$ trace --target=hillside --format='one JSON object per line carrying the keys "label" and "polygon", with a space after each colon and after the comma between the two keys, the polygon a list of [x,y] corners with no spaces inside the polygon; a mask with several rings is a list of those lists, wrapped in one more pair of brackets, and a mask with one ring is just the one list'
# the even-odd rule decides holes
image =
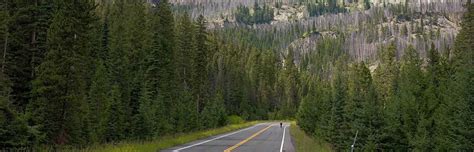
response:
{"label": "hillside", "polygon": [[[270,42],[264,42],[285,52],[288,46],[299,46],[294,51],[301,56],[318,49],[315,45],[320,38],[307,37],[313,33],[326,32],[339,33],[339,37],[344,37],[346,44],[342,47],[345,51],[350,53],[352,57],[361,60],[374,60],[380,47],[389,43],[395,43],[398,49],[397,56],[403,56],[403,50],[408,46],[413,44],[422,56],[426,57],[427,47],[434,43],[437,48],[443,51],[447,48],[451,48],[455,38],[460,28],[461,17],[465,10],[462,6],[466,1],[434,1],[428,0],[408,2],[397,0],[384,1],[380,0],[369,1],[371,8],[367,10],[359,7],[358,3],[345,2],[343,6],[341,1],[337,1],[337,6],[344,8],[348,11],[334,14],[330,12],[319,15],[312,15],[308,6],[317,5],[327,5],[323,3],[290,1],[259,1],[255,3],[251,1],[171,1],[181,8],[188,8],[192,15],[203,13],[210,21],[210,28],[234,28],[238,27],[256,32],[255,37],[258,40],[273,38],[265,38],[280,35],[286,35],[287,40],[274,40]],[[235,16],[238,6],[246,6],[253,9],[255,4],[271,8],[273,13],[273,19],[268,23],[252,25],[246,25],[236,21]],[[210,5],[214,7],[203,7]]]}

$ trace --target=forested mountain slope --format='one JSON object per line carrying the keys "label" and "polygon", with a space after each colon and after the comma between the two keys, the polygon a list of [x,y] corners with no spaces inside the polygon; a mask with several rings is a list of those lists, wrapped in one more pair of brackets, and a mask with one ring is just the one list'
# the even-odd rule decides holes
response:
{"label": "forested mountain slope", "polygon": [[159,137],[218,127],[229,123],[229,116],[236,115],[246,120],[279,119],[296,118],[300,127],[308,134],[329,142],[336,151],[348,150],[357,132],[358,138],[355,146],[356,150],[447,151],[451,150],[472,151],[474,122],[472,55],[473,51],[473,17],[474,5],[466,0],[376,0],[343,0],[143,0],[35,0],[31,1],[5,0],[0,3],[0,64],[0,149],[17,148],[35,149],[45,145],[55,148],[63,146],[81,147],[92,144],[113,143],[128,140],[151,140]]}
{"label": "forested mountain slope", "polygon": [[[255,43],[255,46],[280,50],[280,52],[285,52],[290,45],[297,46],[294,50],[298,56],[304,56],[310,52],[317,52],[318,48],[315,44],[322,39],[343,39],[342,49],[358,60],[374,60],[381,47],[389,43],[395,43],[397,47],[397,56],[401,56],[406,46],[413,45],[423,57],[426,57],[426,52],[433,42],[437,48],[442,51],[452,47],[454,39],[460,28],[460,23],[462,15],[465,10],[463,6],[466,2],[461,0],[433,1],[392,1],[368,2],[368,6],[360,8],[352,4],[360,4],[353,2],[342,3],[342,1],[323,1],[316,3],[316,1],[201,1],[174,1],[179,11],[185,10],[197,14],[207,14],[211,21],[211,28],[217,28],[226,32],[223,37],[232,32],[239,33],[248,33],[236,38],[232,37],[245,43]],[[266,23],[247,21],[248,20],[266,20],[264,15],[260,18],[256,13],[259,9],[270,16]],[[329,36],[316,38],[311,36],[329,32],[334,33]],[[238,19],[241,15],[251,19]]]}

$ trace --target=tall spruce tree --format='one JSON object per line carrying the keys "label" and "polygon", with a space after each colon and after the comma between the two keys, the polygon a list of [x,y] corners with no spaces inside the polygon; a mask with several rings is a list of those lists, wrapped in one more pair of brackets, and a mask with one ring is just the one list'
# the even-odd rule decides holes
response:
{"label": "tall spruce tree", "polygon": [[209,41],[208,34],[206,30],[207,28],[207,24],[204,16],[200,15],[196,22],[196,53],[194,57],[194,66],[193,91],[195,96],[195,100],[197,101],[196,105],[198,110],[201,111],[206,100],[208,100],[208,92],[205,90],[208,90],[207,86],[209,81],[208,76],[208,71],[207,64],[208,66],[209,48]]}
{"label": "tall spruce tree", "polygon": [[0,61],[1,65],[1,72],[3,73],[5,72],[6,56],[8,46],[9,42],[9,37],[8,24],[10,20],[10,15],[8,9],[8,3],[10,1],[5,1],[1,3],[0,4],[0,9],[1,7],[0,14],[0,44],[1,54],[0,52],[1,57]]}
{"label": "tall spruce tree", "polygon": [[474,44],[474,5],[471,0],[471,3],[466,4],[467,10],[463,17],[462,27],[456,39],[453,55],[451,60],[453,65],[454,73],[453,77],[451,77],[450,90],[450,94],[451,104],[453,104],[453,109],[454,113],[451,113],[455,126],[451,129],[455,131],[455,142],[457,142],[456,148],[461,149],[474,149],[474,90],[473,85],[474,71],[472,67],[474,66],[473,56]]}
{"label": "tall spruce tree", "polygon": [[348,93],[347,95],[348,88],[347,84],[348,80],[347,74],[346,72],[348,69],[346,65],[343,61],[343,57],[337,61],[333,79],[332,82],[332,90],[333,96],[331,108],[331,133],[330,140],[334,145],[335,149],[340,150],[346,149],[349,144],[347,141],[351,141],[345,136],[348,132],[348,126],[347,121],[344,116],[344,106],[348,98]]}
{"label": "tall spruce tree", "polygon": [[10,99],[11,87],[11,83],[6,76],[6,75],[0,72],[0,146],[5,149],[26,146],[33,145],[37,144],[37,142],[39,135],[34,133],[38,131],[33,128],[28,126],[27,121],[25,116],[20,113],[16,112],[12,107]]}
{"label": "tall spruce tree", "polygon": [[151,99],[157,106],[156,115],[159,122],[157,128],[158,134],[172,133],[175,123],[174,117],[166,117],[167,114],[175,114],[177,108],[175,104],[177,101],[175,97],[177,97],[176,93],[175,64],[175,49],[176,44],[175,39],[175,32],[174,17],[170,5],[167,0],[159,2],[158,6],[153,10],[153,14],[155,17],[152,24],[153,34],[152,48],[147,61],[145,80],[151,93]]}
{"label": "tall spruce tree", "polygon": [[[402,58],[401,63],[399,83],[399,91],[397,91],[397,102],[400,102],[400,115],[402,123],[401,127],[400,127],[403,133],[402,137],[405,136],[409,148],[413,148],[417,145],[418,141],[416,136],[417,128],[419,124],[420,116],[421,104],[423,100],[423,93],[426,85],[424,75],[421,69],[422,63],[421,59],[417,51],[412,47],[414,46],[409,46],[405,51],[404,55]],[[396,127],[398,126],[393,126],[389,125],[389,127]],[[403,144],[402,142],[397,144]]]}
{"label": "tall spruce tree", "polygon": [[381,52],[380,63],[376,70],[375,69],[374,79],[381,104],[382,104],[383,113],[384,117],[383,138],[384,143],[380,146],[387,149],[403,149],[400,147],[396,147],[404,145],[406,148],[406,141],[401,132],[400,127],[401,123],[400,112],[401,114],[399,101],[395,99],[395,95],[398,90],[398,82],[399,66],[397,58],[397,49],[395,44],[391,44]]}
{"label": "tall spruce tree", "polygon": [[118,0],[110,7],[110,15],[108,19],[109,38],[107,57],[105,61],[106,68],[110,76],[110,82],[112,87],[111,92],[111,106],[110,115],[108,119],[107,134],[106,136],[107,140],[117,140],[124,139],[128,133],[126,129],[129,125],[126,117],[132,115],[128,105],[130,101],[131,88],[130,85],[131,79],[130,69],[128,68],[130,61],[127,55],[130,50],[132,49],[129,40],[131,36],[130,32],[125,29],[129,29],[126,24],[127,20],[127,3],[122,0]]}
{"label": "tall spruce tree", "polygon": [[283,103],[282,108],[282,113],[284,116],[291,117],[295,115],[296,111],[295,112],[296,107],[294,106],[298,105],[298,82],[298,70],[295,64],[294,51],[290,48],[286,57],[284,61],[284,70],[282,71],[281,78],[282,82],[281,83],[285,86]]}
{"label": "tall spruce tree", "polygon": [[226,114],[227,116],[224,106],[222,94],[218,92],[213,98],[213,99],[208,102],[205,106],[201,114],[202,124],[200,124],[206,128],[216,128],[216,127],[224,125],[226,122]]}
{"label": "tall spruce tree", "polygon": [[350,121],[349,125],[351,129],[351,135],[355,135],[356,132],[358,132],[358,143],[355,144],[356,149],[362,149],[372,151],[378,148],[381,134],[381,130],[380,129],[382,124],[381,111],[381,105],[377,98],[377,97],[370,72],[365,63],[359,63],[353,66],[352,78],[349,84],[349,101],[345,108],[346,116]]}
{"label": "tall spruce tree", "polygon": [[91,28],[96,19],[93,13],[93,3],[90,1],[57,1],[58,6],[54,11],[54,16],[50,27],[48,31],[48,40],[47,42],[49,50],[45,59],[38,69],[38,76],[33,83],[33,92],[34,98],[32,104],[29,105],[33,123],[41,126],[40,130],[46,135],[45,143],[66,144],[70,143],[77,144],[83,144],[87,142],[87,132],[83,128],[85,123],[88,104],[87,100],[87,87],[90,76],[88,71],[91,67],[91,53],[93,50],[92,41],[94,40]]}
{"label": "tall spruce tree", "polygon": [[88,95],[89,106],[88,121],[90,137],[91,142],[94,143],[101,142],[105,141],[105,136],[107,127],[108,119],[110,116],[110,106],[112,101],[110,97],[112,87],[110,83],[110,77],[105,66],[103,61],[98,60],[94,76],[92,77],[92,81]]}
{"label": "tall spruce tree", "polygon": [[12,82],[12,98],[13,104],[17,110],[24,111],[31,97],[31,82],[36,74],[34,69],[40,64],[46,52],[46,37],[52,15],[51,12],[52,5],[56,5],[51,0],[35,0],[33,1],[7,1],[5,9],[10,16],[8,24],[8,31],[10,31],[8,35],[7,40],[3,48],[4,60],[4,73],[8,75]]}
{"label": "tall spruce tree", "polygon": [[194,78],[194,69],[193,71],[194,62],[193,62],[196,50],[195,34],[194,29],[195,29],[194,24],[191,20],[190,16],[186,12],[180,17],[180,21],[178,25],[177,32],[177,46],[175,58],[177,64],[176,68],[177,72],[177,79],[178,85],[181,89],[190,90],[192,82],[192,78]]}

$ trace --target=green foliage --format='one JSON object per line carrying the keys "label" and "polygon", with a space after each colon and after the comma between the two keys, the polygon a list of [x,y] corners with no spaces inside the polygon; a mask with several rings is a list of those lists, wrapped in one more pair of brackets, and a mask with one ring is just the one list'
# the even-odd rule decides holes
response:
{"label": "green foliage", "polygon": [[[335,150],[341,150],[348,149],[351,141],[357,131],[358,135],[355,149],[370,151],[385,149],[392,150],[406,150],[431,151],[455,149],[460,150],[469,149],[468,141],[470,134],[466,132],[470,122],[465,120],[470,112],[465,97],[454,97],[452,89],[463,90],[458,81],[467,79],[448,79],[456,77],[456,68],[464,76],[464,66],[459,67],[452,63],[448,57],[442,55],[432,46],[429,52],[425,71],[422,60],[412,46],[408,47],[399,63],[392,45],[387,47],[382,53],[379,66],[374,71],[374,82],[372,82],[372,74],[364,63],[359,63],[352,65],[347,76],[341,61],[337,62],[331,78],[333,85],[329,87],[324,85],[325,81],[310,85],[322,91],[311,91],[311,86],[299,107],[298,118],[298,125],[306,132],[333,144]],[[332,96],[332,100],[326,100],[324,90],[329,91]]]}
{"label": "green foliage", "polygon": [[109,76],[103,63],[99,61],[96,67],[95,75],[92,78],[92,83],[88,95],[89,107],[88,120],[87,124],[90,129],[89,135],[92,143],[101,142],[105,140],[105,136],[107,124],[107,118],[111,117],[109,116],[110,106],[112,102],[110,97],[112,88],[110,84]]}
{"label": "green foliage", "polygon": [[227,115],[224,107],[223,98],[221,94],[217,93],[213,99],[206,104],[202,112],[201,121],[201,126],[207,128],[213,128],[224,125],[226,122],[226,117]]}
{"label": "green foliage", "polygon": [[111,92],[109,97],[111,101],[110,112],[109,116],[105,119],[107,119],[107,125],[105,137],[106,137],[106,141],[115,141],[125,139],[126,131],[127,120],[125,116],[126,110],[124,107],[120,93],[122,92],[118,86],[119,85],[113,85],[111,89]]}
{"label": "green foliage", "polygon": [[206,100],[208,100],[209,96],[208,92],[206,91],[209,84],[208,79],[209,81],[208,72],[209,72],[208,67],[208,60],[211,56],[209,42],[208,32],[206,31],[207,27],[205,18],[203,16],[199,16],[196,22],[196,51],[193,60],[194,65],[193,68],[193,74],[192,87],[194,96],[196,101],[197,101],[197,105],[198,111],[202,110]]}
{"label": "green foliage", "polygon": [[298,70],[295,64],[294,51],[290,48],[286,57],[284,61],[284,69],[280,75],[279,81],[284,87],[283,93],[284,93],[281,113],[285,117],[290,117],[295,115],[296,114],[296,110],[299,103],[298,89],[299,79],[298,74]]}
{"label": "green foliage", "polygon": [[332,2],[328,4],[330,5],[323,5],[319,3],[318,4],[314,3],[308,3],[307,6],[308,11],[310,16],[318,16],[330,13],[334,14],[347,12],[347,10],[343,7],[337,6],[335,1],[331,0],[330,1]]}
{"label": "green foliage", "polygon": [[236,13],[234,14],[237,22],[242,23],[249,25],[258,24],[266,24],[270,23],[273,19],[274,18],[273,9],[266,5],[266,4],[261,7],[259,6],[257,2],[255,2],[255,4],[253,8],[253,13],[250,12],[250,8],[247,7],[242,5],[238,6],[237,9]]}
{"label": "green foliage", "polygon": [[235,115],[230,115],[232,116],[228,116],[227,119],[227,124],[240,124],[246,121],[239,116]]}
{"label": "green foliage", "polygon": [[59,3],[52,21],[51,26],[48,31],[48,44],[49,51],[44,61],[38,68],[38,75],[33,84],[33,90],[34,102],[30,105],[29,110],[32,114],[33,122],[41,125],[40,131],[46,134],[46,140],[48,143],[63,144],[69,143],[80,144],[87,143],[85,130],[80,129],[85,125],[87,109],[88,105],[86,100],[87,94],[86,90],[90,76],[88,71],[91,67],[91,53],[93,49],[92,43],[93,37],[92,31],[90,27],[94,24],[95,18],[91,12],[93,9],[92,3],[86,1],[78,3],[64,2]]}
{"label": "green foliage", "polygon": [[364,4],[364,8],[367,10],[371,8],[370,1],[368,0],[364,0],[363,2]]}
{"label": "green foliage", "polygon": [[11,91],[11,83],[6,76],[6,75],[0,72],[0,146],[5,148],[26,146],[32,144],[36,144],[41,136],[35,128],[28,126],[25,115],[21,115],[21,114],[14,111],[11,107],[10,95]]}
{"label": "green foliage", "polygon": [[0,17],[2,21],[2,32],[9,32],[1,35],[2,43],[2,67],[3,72],[10,78],[12,85],[12,105],[14,109],[24,112],[31,98],[31,93],[32,85],[27,85],[33,80],[36,75],[35,67],[36,69],[42,61],[46,53],[47,46],[46,42],[47,38],[46,36],[51,22],[54,3],[49,0],[25,1],[9,1],[2,1],[2,17]]}
{"label": "green foliage", "polygon": [[330,144],[321,140],[316,139],[312,136],[307,135],[303,130],[296,125],[296,123],[292,123],[292,124],[289,129],[291,130],[290,132],[292,139],[292,141],[294,141],[295,150],[300,151],[315,151],[326,152],[333,151],[333,150]]}
{"label": "green foliage", "polygon": [[[278,110],[279,102],[276,98],[275,84],[277,78],[279,59],[273,50],[260,50],[242,45],[217,40],[216,36],[208,30],[205,18],[201,16],[194,22],[189,15],[175,16],[172,11],[171,6],[167,1],[160,1],[156,7],[151,7],[144,1],[132,1],[118,0],[113,3],[100,1],[96,7],[94,1],[56,1],[38,0],[33,2],[8,1],[7,5],[2,5],[1,17],[2,63],[3,78],[10,80],[7,84],[9,92],[1,95],[2,121],[2,146],[10,147],[46,145],[68,145],[79,146],[132,139],[146,140],[169,134],[184,133],[223,126],[227,123],[227,114],[243,115],[245,119],[266,119],[269,112]],[[259,18],[268,18],[270,8],[263,6],[260,13],[256,14]],[[233,118],[234,123],[243,122],[241,118]]]}
{"label": "green foliage", "polygon": [[[141,141],[142,140],[134,141],[136,140],[128,141],[123,141],[119,143],[113,143],[101,145],[95,145],[82,149],[74,149],[70,151],[80,151],[103,152],[130,151],[153,152],[162,150],[188,143],[194,141],[225,133],[245,128],[252,126],[260,122],[257,121],[251,121],[253,122],[248,122],[240,124],[230,125],[222,127],[211,129],[203,130],[192,132],[185,134],[172,135],[166,136],[160,136],[153,140]],[[62,151],[67,151],[70,149],[59,149]]]}
{"label": "green foliage", "polygon": [[474,64],[473,62],[474,38],[472,34],[474,31],[473,24],[474,26],[474,6],[473,3],[467,4],[467,11],[463,17],[462,28],[456,40],[452,61],[454,73],[450,79],[454,79],[456,81],[451,81],[449,89],[450,89],[450,94],[448,97],[451,102],[453,110],[452,112],[457,111],[454,113],[447,113],[454,117],[450,119],[454,122],[453,135],[459,139],[456,146],[462,149],[474,149],[474,115],[474,105],[472,101],[474,101],[474,90],[472,86],[474,81],[473,80],[474,71],[472,68]]}

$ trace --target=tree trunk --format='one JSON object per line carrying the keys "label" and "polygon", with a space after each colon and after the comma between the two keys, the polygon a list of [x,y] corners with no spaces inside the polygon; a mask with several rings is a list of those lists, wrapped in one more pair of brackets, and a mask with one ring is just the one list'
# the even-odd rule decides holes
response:
{"label": "tree trunk", "polygon": [[[37,37],[36,39],[37,35],[37,32],[38,30],[36,26],[32,33],[31,38],[31,46],[35,51],[31,53],[32,57],[31,58],[31,68],[34,69],[35,69],[35,58],[36,52],[37,54],[39,50],[35,49],[37,44]],[[35,7],[38,8],[38,0],[35,0]],[[34,71],[36,70],[31,70],[31,77],[34,77]]]}
{"label": "tree trunk", "polygon": [[3,52],[2,65],[2,73],[6,72],[4,71],[6,62],[6,57],[8,42],[8,35],[6,32],[5,37],[4,48]]}

